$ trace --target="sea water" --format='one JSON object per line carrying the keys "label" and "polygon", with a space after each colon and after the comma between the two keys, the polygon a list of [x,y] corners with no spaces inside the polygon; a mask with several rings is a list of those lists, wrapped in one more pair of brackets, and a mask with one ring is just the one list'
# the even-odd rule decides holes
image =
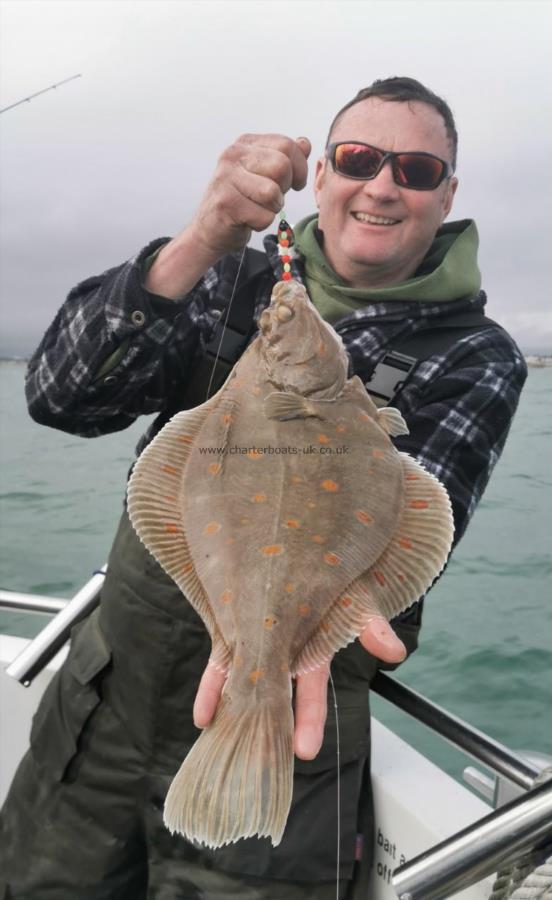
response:
{"label": "sea water", "polygon": [[[427,598],[419,649],[395,676],[442,706],[516,750],[531,749],[552,754],[552,538],[551,415],[552,368],[531,369],[503,456],[497,465],[488,488],[446,572]],[[0,362],[0,587],[7,589],[69,598],[105,562],[122,508],[126,475],[134,457],[134,447],[149,421],[143,418],[125,431],[93,439],[81,438],[35,424],[28,415],[23,395],[24,363]],[[373,695],[374,714],[455,775],[467,761],[413,720]],[[49,620],[44,615],[0,612],[0,631],[31,637]]]}

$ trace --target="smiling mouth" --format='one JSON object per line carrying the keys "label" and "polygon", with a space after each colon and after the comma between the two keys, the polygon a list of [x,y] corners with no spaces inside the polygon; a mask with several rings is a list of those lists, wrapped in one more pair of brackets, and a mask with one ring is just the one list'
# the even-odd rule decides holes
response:
{"label": "smiling mouth", "polygon": [[377,216],[366,213],[358,212],[353,212],[352,214],[355,220],[365,223],[376,225],[390,226],[400,223],[401,219],[394,219],[386,217]]}

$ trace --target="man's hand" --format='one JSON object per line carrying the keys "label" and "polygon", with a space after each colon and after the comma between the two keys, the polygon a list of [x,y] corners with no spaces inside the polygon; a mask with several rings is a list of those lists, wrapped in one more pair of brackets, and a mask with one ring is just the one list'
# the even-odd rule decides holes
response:
{"label": "man's hand", "polygon": [[[294,751],[298,757],[306,760],[313,759],[321,748],[327,711],[327,685],[329,674],[329,666],[323,666],[296,679]],[[384,617],[374,617],[360,634],[359,639],[364,648],[370,653],[383,661],[391,663],[400,663],[406,656],[406,649]],[[194,722],[197,727],[202,728],[206,727],[212,719],[219,701],[226,678],[227,677],[209,663],[200,682],[194,705]]]}
{"label": "man's hand", "polygon": [[198,244],[219,258],[225,254],[239,249],[246,244],[252,231],[261,231],[269,227],[275,216],[283,208],[285,195],[290,188],[301,190],[306,184],[308,171],[307,160],[311,150],[310,142],[305,138],[293,139],[277,134],[257,135],[245,134],[224,151],[220,157],[214,174],[190,227]]}
{"label": "man's hand", "polygon": [[309,140],[303,137],[294,140],[282,135],[251,135],[245,134],[223,152],[193,220],[183,232],[163,247],[147,274],[145,285],[148,290],[167,298],[177,299],[185,296],[210,266],[227,253],[235,251],[247,244],[252,231],[261,231],[268,227],[283,207],[285,193],[291,188],[299,190],[305,186],[308,172],[307,161],[311,148]]}

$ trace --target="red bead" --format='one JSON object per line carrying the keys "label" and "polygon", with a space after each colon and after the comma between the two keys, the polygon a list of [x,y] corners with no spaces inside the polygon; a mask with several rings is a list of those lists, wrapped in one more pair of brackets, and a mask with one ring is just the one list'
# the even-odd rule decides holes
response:
{"label": "red bead", "polygon": [[290,263],[291,261],[291,256],[287,255],[282,255],[280,258],[283,264],[284,263]]}
{"label": "red bead", "polygon": [[289,247],[289,241],[285,239],[281,239],[279,242],[281,247]]}
{"label": "red bead", "polygon": [[291,280],[293,276],[292,276],[291,272],[284,272],[282,275],[282,280],[284,281]]}

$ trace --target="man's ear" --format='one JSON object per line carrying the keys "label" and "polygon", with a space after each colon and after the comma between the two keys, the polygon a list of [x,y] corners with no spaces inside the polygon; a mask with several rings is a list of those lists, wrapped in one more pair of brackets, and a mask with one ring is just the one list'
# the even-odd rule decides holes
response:
{"label": "man's ear", "polygon": [[314,194],[317,206],[319,206],[319,196],[322,189],[325,177],[325,168],[326,158],[321,158],[317,160],[316,165],[314,185]]}
{"label": "man's ear", "polygon": [[450,180],[444,197],[443,212],[443,221],[447,218],[452,208],[454,198],[459,182],[457,177],[453,176]]}

